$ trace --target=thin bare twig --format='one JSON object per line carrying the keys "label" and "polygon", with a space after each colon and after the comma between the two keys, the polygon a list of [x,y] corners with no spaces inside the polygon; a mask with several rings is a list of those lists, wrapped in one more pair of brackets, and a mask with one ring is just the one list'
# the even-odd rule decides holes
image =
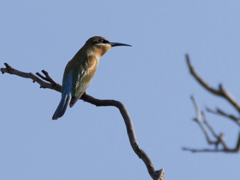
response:
{"label": "thin bare twig", "polygon": [[[198,123],[206,137],[208,144],[213,145],[211,144],[215,145],[215,149],[202,149],[202,150],[187,148],[183,148],[183,150],[185,150],[193,152],[232,152],[238,152],[240,148],[240,132],[239,135],[238,141],[236,147],[232,149],[228,148],[223,138],[223,133],[220,133],[220,135],[217,135],[213,129],[207,121],[206,117],[203,111],[202,111],[200,116],[200,111],[195,100],[193,96],[191,96],[191,98],[193,102],[194,106],[196,110],[196,118],[194,118],[194,122],[195,121]],[[201,116],[202,114],[204,124],[205,124],[212,134],[216,139],[215,141],[211,141],[208,134],[203,125],[201,122]],[[222,149],[218,149],[218,146],[221,145],[224,147]]]}
{"label": "thin bare twig", "polygon": [[204,123],[208,128],[212,134],[217,140],[215,142],[211,141],[211,142],[212,143],[208,142],[209,144],[213,144],[215,145],[215,149],[218,149],[218,145],[221,144],[227,149],[227,147],[223,139],[224,134],[222,133],[221,132],[219,136],[218,136],[210,125],[207,121],[206,117],[204,112],[202,110],[203,121]]}
{"label": "thin bare twig", "polygon": [[193,152],[218,152],[233,153],[237,153],[239,151],[240,147],[240,134],[239,132],[238,141],[236,147],[232,149],[214,149],[216,150],[212,149],[198,149],[200,150],[188,148],[183,148],[183,150],[185,150]]}
{"label": "thin bare twig", "polygon": [[[202,114],[205,119],[205,116],[205,115],[203,111],[201,111],[200,110],[198,107],[196,102],[192,94],[191,98],[193,102],[196,112],[196,118],[194,119],[199,125],[205,135],[206,138],[208,143],[210,144],[214,144],[216,143],[215,141],[211,141],[209,136],[202,123],[201,122],[201,115]],[[214,131],[212,130],[211,132],[215,135]],[[206,122],[206,118],[205,120],[204,118],[205,122]],[[209,126],[208,126],[208,127],[212,128]],[[200,115],[200,111],[201,112],[201,113]]]}
{"label": "thin bare twig", "polygon": [[186,59],[190,72],[193,76],[204,88],[210,92],[215,95],[220,96],[227,100],[228,102],[234,106],[236,110],[240,113],[240,107],[239,105],[228,92],[224,90],[221,84],[219,84],[219,89],[217,90],[209,86],[195,71],[190,62],[189,56],[186,53]]}
{"label": "thin bare twig", "polygon": [[[100,100],[93,97],[89,95],[85,92],[81,98],[80,99],[84,100],[84,101],[97,106],[113,106],[118,108],[124,120],[126,127],[130,143],[132,148],[139,158],[142,159],[145,164],[152,179],[157,180],[164,180],[164,171],[163,169],[157,170],[155,170],[154,166],[151,160],[145,152],[145,151],[140,148],[137,142],[132,122],[130,117],[125,107],[121,102],[113,100]],[[56,83],[45,70],[42,71],[45,76],[45,77],[40,74],[41,73],[36,73],[37,75],[31,73],[27,73],[16,70],[6,63],[4,63],[6,67],[7,68],[1,68],[1,72],[4,73],[2,74],[7,73],[15,75],[22,77],[31,79],[39,84],[41,88],[46,88],[50,89],[55,90],[58,92],[61,92],[61,85]]]}
{"label": "thin bare twig", "polygon": [[[40,75],[40,77],[42,76],[38,72],[38,76],[36,76],[36,75],[32,73],[28,73],[16,70],[6,63],[3,64],[7,67],[5,68],[1,68],[1,70],[2,74],[7,73],[14,75],[15,75],[25,78],[31,79],[34,81],[32,82],[37,82],[40,86],[40,88],[46,88],[58,91],[59,92],[61,92],[61,85],[56,83],[55,81],[51,81],[51,78],[48,78],[51,76],[47,76],[43,78],[45,79],[43,80],[38,77]],[[48,83],[44,81],[48,81],[52,83]]]}
{"label": "thin bare twig", "polygon": [[203,121],[204,123],[208,128],[213,135],[213,136],[217,138],[218,137],[211,126],[210,125],[207,121],[206,117],[204,112],[202,110]]}
{"label": "thin bare twig", "polygon": [[58,85],[57,84],[49,75],[48,72],[47,72],[44,70],[42,70],[42,72],[45,76],[45,77],[41,75],[41,74],[37,72],[36,75],[38,75],[38,76],[46,81],[47,81],[54,85]]}
{"label": "thin bare twig", "polygon": [[223,116],[228,118],[232,120],[240,126],[240,118],[238,118],[231,114],[228,114],[218,108],[217,107],[216,111],[209,109],[211,108],[206,108],[207,111],[212,113],[215,114]]}

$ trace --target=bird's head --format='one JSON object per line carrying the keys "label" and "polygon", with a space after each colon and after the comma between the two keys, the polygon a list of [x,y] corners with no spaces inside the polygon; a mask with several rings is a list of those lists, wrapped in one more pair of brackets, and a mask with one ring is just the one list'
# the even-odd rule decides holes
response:
{"label": "bird's head", "polygon": [[103,55],[111,49],[111,47],[120,46],[132,46],[130,45],[121,43],[111,42],[110,42],[105,38],[99,36],[95,36],[89,39],[88,40],[85,45],[85,46],[89,47],[93,47],[94,50],[102,56]]}

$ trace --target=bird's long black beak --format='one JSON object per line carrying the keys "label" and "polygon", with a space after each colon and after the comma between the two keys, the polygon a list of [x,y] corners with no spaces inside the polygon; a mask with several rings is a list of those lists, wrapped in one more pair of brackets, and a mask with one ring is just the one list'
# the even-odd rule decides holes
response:
{"label": "bird's long black beak", "polygon": [[109,43],[112,47],[119,46],[130,46],[131,48],[131,45],[120,43],[113,42],[109,42]]}

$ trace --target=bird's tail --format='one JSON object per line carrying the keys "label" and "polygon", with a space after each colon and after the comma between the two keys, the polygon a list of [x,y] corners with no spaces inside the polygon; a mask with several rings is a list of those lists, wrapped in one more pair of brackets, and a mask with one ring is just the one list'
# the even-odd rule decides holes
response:
{"label": "bird's tail", "polygon": [[52,120],[56,120],[64,115],[65,112],[70,102],[72,97],[72,93],[71,88],[72,90],[72,71],[70,71],[70,72],[67,79],[65,83],[64,89],[63,91],[61,100],[52,118]]}
{"label": "bird's tail", "polygon": [[64,115],[64,114],[66,110],[68,105],[69,105],[71,98],[71,94],[67,94],[65,95],[63,94],[60,102],[52,118],[52,120],[56,120]]}

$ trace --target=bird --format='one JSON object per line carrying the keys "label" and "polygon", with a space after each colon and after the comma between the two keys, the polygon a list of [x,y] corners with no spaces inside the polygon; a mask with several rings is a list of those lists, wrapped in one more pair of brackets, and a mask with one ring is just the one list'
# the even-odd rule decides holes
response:
{"label": "bird", "polygon": [[99,36],[95,36],[88,39],[84,45],[75,55],[68,63],[65,68],[62,81],[62,96],[59,104],[54,114],[53,115],[52,120],[56,120],[64,115],[68,105],[72,107],[83,94],[89,85],[92,79],[96,72],[100,57],[104,55],[107,52],[113,47],[120,46],[131,46],[131,45],[120,43],[113,42],[109,42],[106,38]]}

